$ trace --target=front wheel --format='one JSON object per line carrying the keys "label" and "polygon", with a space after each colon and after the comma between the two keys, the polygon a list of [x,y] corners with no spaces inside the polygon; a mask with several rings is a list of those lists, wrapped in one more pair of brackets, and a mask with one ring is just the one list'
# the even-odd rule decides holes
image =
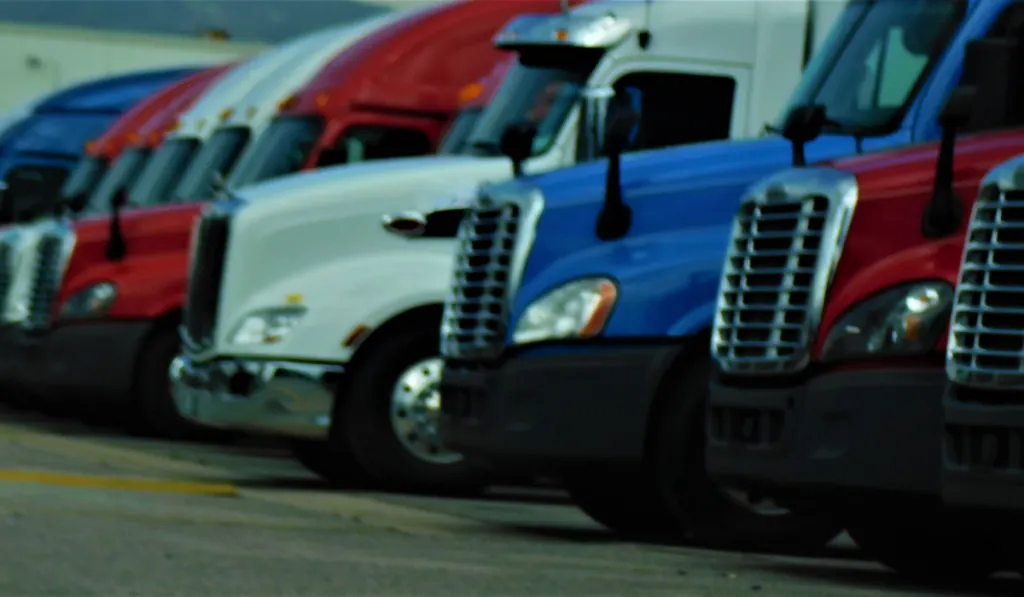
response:
{"label": "front wheel", "polygon": [[867,516],[851,521],[847,526],[848,533],[865,553],[896,572],[911,579],[929,582],[958,581],[962,582],[983,580],[999,570],[1003,563],[1002,553],[998,543],[992,535],[966,521],[938,515],[922,516],[906,513],[902,515]]}
{"label": "front wheel", "polygon": [[334,422],[343,426],[355,457],[376,481],[392,488],[437,493],[461,492],[481,489],[485,483],[483,471],[460,454],[445,447],[438,434],[438,421],[440,417],[440,383],[443,363],[438,354],[438,325],[419,325],[397,331],[362,349],[371,351],[358,362]]}
{"label": "front wheel", "polygon": [[675,378],[650,421],[647,464],[658,503],[667,511],[674,530],[704,545],[726,548],[803,550],[823,547],[841,532],[842,525],[830,511],[796,511],[782,508],[768,500],[719,486],[709,477],[705,463],[705,418],[711,362],[706,358],[687,361],[686,368]]}

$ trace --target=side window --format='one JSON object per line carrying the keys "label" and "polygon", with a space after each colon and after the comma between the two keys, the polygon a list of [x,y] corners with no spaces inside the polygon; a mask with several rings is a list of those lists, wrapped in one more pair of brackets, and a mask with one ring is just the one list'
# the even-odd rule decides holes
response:
{"label": "side window", "polygon": [[362,126],[353,126],[345,131],[332,153],[341,152],[346,156],[345,162],[351,163],[369,160],[426,155],[433,152],[432,144],[424,132],[418,129]]}
{"label": "side window", "polygon": [[637,72],[624,76],[616,82],[615,88],[627,92],[641,117],[631,145],[633,150],[649,149],[714,140],[727,139],[730,135],[736,82],[732,77],[724,76],[671,73]]}

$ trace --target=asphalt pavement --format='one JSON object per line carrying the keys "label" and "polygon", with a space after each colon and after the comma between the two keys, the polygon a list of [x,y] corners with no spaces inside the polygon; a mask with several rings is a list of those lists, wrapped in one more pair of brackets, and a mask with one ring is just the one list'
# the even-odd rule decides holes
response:
{"label": "asphalt pavement", "polygon": [[941,587],[907,584],[880,566],[862,558],[848,538],[812,556],[714,551],[682,546],[648,545],[617,540],[571,506],[559,492],[539,489],[496,489],[480,500],[336,491],[325,487],[274,446],[213,446],[144,440],[32,412],[2,410],[0,422],[0,597],[58,595],[77,596],[356,596],[489,597],[546,596],[801,597],[981,595],[1021,595],[1021,581],[1010,576],[971,586]]}

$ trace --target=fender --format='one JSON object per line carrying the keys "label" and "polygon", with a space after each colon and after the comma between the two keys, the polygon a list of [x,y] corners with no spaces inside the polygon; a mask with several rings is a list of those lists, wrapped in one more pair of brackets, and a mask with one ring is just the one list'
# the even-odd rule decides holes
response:
{"label": "fender", "polygon": [[[311,264],[280,278],[267,280],[230,310],[224,308],[218,318],[217,342],[223,353],[244,357],[340,362],[349,362],[358,346],[344,347],[342,341],[361,325],[373,331],[395,316],[414,308],[432,304],[441,305],[449,292],[452,263],[452,241],[448,239],[431,239],[413,240],[417,250],[411,252],[405,240],[395,237],[390,249],[349,255]],[[285,306],[288,297],[302,296],[301,304],[309,309],[298,325],[278,343],[270,345],[237,346],[230,343],[230,336],[240,321],[254,310]]]}
{"label": "fender", "polygon": [[721,266],[726,248],[721,239],[728,237],[732,225],[721,218],[717,223],[710,219],[683,230],[666,230],[657,234],[632,236],[613,243],[594,244],[582,251],[565,255],[552,263],[522,286],[515,299],[511,332],[528,305],[545,293],[571,280],[592,275],[608,276],[617,281],[620,287],[619,298],[603,333],[604,338],[680,337],[697,334],[711,325],[720,279]]}

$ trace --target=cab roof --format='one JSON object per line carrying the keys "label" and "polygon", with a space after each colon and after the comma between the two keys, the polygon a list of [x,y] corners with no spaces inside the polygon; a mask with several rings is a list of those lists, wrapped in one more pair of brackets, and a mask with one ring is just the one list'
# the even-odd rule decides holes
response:
{"label": "cab roof", "polygon": [[174,125],[182,113],[188,109],[211,86],[221,77],[231,69],[237,66],[236,62],[204,70],[181,84],[179,91],[168,104],[140,127],[138,131],[138,145],[148,147],[154,147],[162,141],[163,137]]}
{"label": "cab roof", "polygon": [[457,0],[412,14],[366,37],[339,55],[320,71],[319,75],[304,88],[282,112],[290,114],[335,114],[364,105],[372,105],[381,109],[414,111],[422,114],[447,115],[457,109],[457,92],[461,87],[484,77],[506,54],[493,46],[493,36],[511,19],[521,13],[554,13],[561,10],[561,0]]}
{"label": "cab roof", "polygon": [[45,98],[35,106],[35,112],[66,111],[96,112],[111,114],[119,114],[128,110],[137,103],[168,84],[193,74],[201,67],[181,67],[170,69],[160,69],[136,72],[93,80],[66,88]]}
{"label": "cab roof", "polygon": [[225,126],[244,126],[258,120],[266,120],[272,117],[281,103],[312,79],[332,58],[364,37],[393,23],[418,10],[412,9],[392,12],[352,24],[329,28],[309,36],[303,43],[303,51],[295,53],[291,60],[284,63],[254,86],[235,106]]}
{"label": "cab roof", "polygon": [[211,134],[223,111],[232,107],[263,80],[275,73],[278,68],[309,51],[309,44],[322,38],[324,31],[317,31],[264,51],[233,68],[206,91],[198,101],[180,117],[173,137],[186,136],[205,138]]}
{"label": "cab roof", "polygon": [[180,97],[188,93],[190,89],[205,81],[212,81],[215,76],[225,71],[229,66],[223,65],[199,71],[183,79],[175,81],[157,91],[138,103],[125,113],[109,128],[101,136],[87,144],[85,152],[89,155],[101,155],[107,158],[114,158],[127,143],[134,142],[146,124],[155,119]]}

